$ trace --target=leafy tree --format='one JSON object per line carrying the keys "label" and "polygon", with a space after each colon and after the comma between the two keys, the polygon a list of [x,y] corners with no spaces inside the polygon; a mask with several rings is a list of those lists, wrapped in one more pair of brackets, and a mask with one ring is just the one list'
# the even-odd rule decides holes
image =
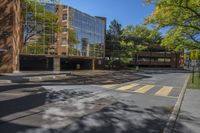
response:
{"label": "leafy tree", "polygon": [[122,67],[126,65],[124,64],[128,64],[134,57],[135,53],[136,53],[145,49],[153,47],[155,45],[159,45],[161,42],[161,34],[156,30],[150,30],[143,26],[138,26],[132,27],[134,26],[128,26],[123,29],[122,28],[121,24],[120,24],[115,20],[114,19],[111,23],[107,32],[107,41],[106,45],[107,45],[106,49],[107,51],[105,52],[109,53],[110,60],[110,64],[116,64],[117,67],[120,63]]}
{"label": "leafy tree", "polygon": [[118,39],[118,41],[122,32],[122,26],[117,20],[113,20],[113,22],[112,20],[109,26],[109,30],[107,32],[108,37],[111,37],[111,40],[115,41],[113,40]]}
{"label": "leafy tree", "polygon": [[143,26],[134,26],[136,27],[131,26],[127,26],[123,31],[122,35],[122,39],[121,44],[122,48],[124,51],[124,56],[127,57],[131,58],[134,54],[147,48],[150,48],[156,45],[159,45],[161,41],[161,34],[155,30],[150,30]]}
{"label": "leafy tree", "polygon": [[153,13],[146,20],[146,24],[152,24],[155,28],[159,29],[168,27],[170,29],[169,30],[164,38],[162,42],[162,45],[168,46],[169,48],[177,50],[184,48],[193,49],[199,49],[200,47],[200,0],[147,0],[148,3],[155,3],[156,7]]}
{"label": "leafy tree", "polygon": [[120,40],[122,32],[122,25],[116,20],[114,20],[110,23],[109,28],[107,31],[106,38],[106,52],[108,57],[113,58],[118,58],[120,55],[119,56],[120,52]]}

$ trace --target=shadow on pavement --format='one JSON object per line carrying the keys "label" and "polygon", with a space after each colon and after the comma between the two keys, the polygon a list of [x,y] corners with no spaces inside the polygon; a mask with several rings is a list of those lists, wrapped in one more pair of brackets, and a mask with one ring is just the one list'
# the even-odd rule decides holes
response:
{"label": "shadow on pavement", "polygon": [[[42,115],[45,111],[45,108],[39,110],[35,112],[30,110],[39,107],[43,107],[41,106],[45,105],[62,101],[66,101],[66,100],[80,96],[84,96],[90,94],[91,92],[82,91],[66,90],[62,90],[58,91],[54,91],[38,93],[25,96],[19,98],[15,98],[10,100],[6,100],[0,101],[0,108],[1,106],[0,113],[0,133],[16,133],[19,131],[25,131],[23,130],[38,128],[36,129],[40,128],[36,126],[28,126],[33,124],[30,122],[35,121],[29,118],[28,119],[25,117],[33,116],[37,114],[41,114],[40,118],[42,121]],[[27,125],[20,124],[16,124],[19,122],[17,121],[24,118],[28,122]],[[19,113],[21,114],[16,114]],[[22,122],[25,123],[27,122]]]}
{"label": "shadow on pavement", "polygon": [[[158,106],[144,107],[136,106],[133,101],[129,102],[121,101],[117,100],[117,101],[99,110],[74,119],[74,122],[68,125],[61,128],[55,129],[43,129],[39,127],[29,126],[26,124],[23,125],[16,122],[6,121],[0,120],[0,133],[15,133],[19,131],[22,133],[156,133],[162,131],[168,119],[171,112],[171,108],[162,107]],[[41,106],[45,105],[47,103],[53,103],[59,101],[65,101],[68,99],[80,96],[87,96],[92,92],[86,92],[82,91],[76,92],[72,90],[61,90],[59,91],[36,93],[26,96],[9,100],[0,101],[0,117],[2,117],[32,109]],[[77,78],[65,80],[51,83],[45,81],[46,85],[60,85],[60,82],[65,82],[61,85],[75,85],[98,84],[118,84],[136,80],[144,78],[150,78],[147,76],[143,76],[127,72],[128,73],[123,73],[123,75],[116,73],[108,75],[90,76],[77,76]],[[38,87],[42,85],[42,83],[38,83],[36,84],[24,84],[16,85],[0,86],[0,92],[10,90],[21,89],[25,88],[27,90],[32,87]],[[79,106],[80,104],[76,105]]]}
{"label": "shadow on pavement", "polygon": [[[30,95],[19,98],[9,100],[1,101],[0,102],[0,108],[1,106],[0,113],[0,118],[17,113],[29,110],[36,107],[41,106],[45,104],[46,93],[42,93],[38,94]],[[20,118],[20,114],[16,119],[16,116],[12,118],[12,116],[9,118],[7,118],[11,120],[6,121],[0,120],[0,133],[16,133],[16,132],[28,129],[36,128],[37,127],[33,127],[24,125],[20,125],[10,122],[16,120]],[[24,113],[22,116],[27,114]]]}
{"label": "shadow on pavement", "polygon": [[[141,111],[140,107],[133,105],[129,105],[121,102],[117,102],[107,107],[106,107],[99,111],[88,115],[86,115],[77,120],[73,123],[65,127],[56,129],[40,129],[42,128],[35,129],[31,129],[21,132],[24,133],[159,133],[164,127],[167,121],[167,118],[163,117],[165,115],[169,113],[164,107],[158,107],[146,108]],[[138,114],[142,117],[135,117],[135,115],[139,115]],[[19,125],[14,125],[17,126]]]}
{"label": "shadow on pavement", "polygon": [[[69,133],[153,133],[161,131],[164,126],[166,122],[166,119],[161,119],[164,117],[160,117],[165,114],[166,114],[166,112],[163,108],[159,108],[145,109],[141,111],[138,106],[130,105],[125,104],[120,102],[117,102],[108,107],[105,108],[98,112],[83,117],[79,120],[72,124],[62,129],[58,130],[58,133],[66,132]],[[136,115],[140,114],[142,116],[139,118],[135,117],[134,114]],[[145,114],[146,116],[147,114],[151,116],[150,118],[145,118]],[[156,112],[157,116],[150,115],[154,113],[155,114]]]}
{"label": "shadow on pavement", "polygon": [[[51,82],[64,82],[69,85],[92,85],[96,84],[97,85],[114,84],[120,84],[128,82],[132,82],[133,81],[142,79],[147,78],[151,78],[150,76],[146,76],[137,74],[134,72],[122,72],[124,73],[118,72],[116,72],[111,74],[97,75],[90,76],[78,75],[73,74],[71,75],[75,77],[65,80],[56,80]],[[46,82],[50,82],[48,81],[43,81]]]}
{"label": "shadow on pavement", "polygon": [[[191,113],[185,111],[181,111],[181,113],[179,115],[178,119],[176,123],[175,128],[173,132],[173,133],[198,133],[199,131],[199,129],[196,129],[196,131],[196,132],[193,130],[191,130],[196,128],[193,128],[196,127],[200,127],[200,118],[196,117],[192,115],[191,114]],[[191,125],[195,126],[193,127],[192,127]],[[188,126],[190,127],[187,127]]]}
{"label": "shadow on pavement", "polygon": [[[167,121],[168,117],[171,112],[171,110],[167,108],[154,106],[145,108],[134,104],[134,101],[129,102],[123,101],[117,101],[95,112],[86,114],[82,116],[75,118],[73,123],[70,124],[61,128],[53,129],[44,128],[31,126],[25,122],[25,124],[21,124],[15,121],[6,121],[0,120],[0,133],[17,133],[18,131],[21,133],[155,133],[163,129]],[[24,111],[41,106],[47,103],[51,103],[55,102],[69,99],[75,97],[82,96],[86,96],[91,93],[82,91],[77,92],[72,90],[64,90],[66,91],[60,90],[62,91],[55,92],[43,93],[35,94],[14,99],[10,100],[1,101],[0,104],[1,109],[0,112],[0,117],[8,116],[15,113]],[[64,123],[68,121],[68,117],[63,121]],[[58,122],[59,124],[59,119],[58,121],[54,121],[55,123]],[[79,104],[74,106],[81,106]],[[28,121],[31,122],[32,120]]]}
{"label": "shadow on pavement", "polygon": [[72,74],[73,77],[68,79],[62,80],[46,81],[34,83],[24,84],[25,83],[18,84],[12,85],[14,84],[8,85],[0,86],[0,92],[12,90],[23,89],[27,88],[26,89],[33,87],[38,87],[44,84],[45,82],[45,86],[52,85],[61,85],[59,82],[62,82],[62,85],[99,85],[114,84],[120,84],[128,82],[133,82],[133,81],[142,79],[147,78],[152,78],[149,76],[139,75],[134,73],[128,72],[122,72],[124,73],[118,72],[116,72],[111,74],[97,75],[90,76],[78,75]]}
{"label": "shadow on pavement", "polygon": [[17,124],[3,121],[0,121],[0,123],[5,123],[2,125],[0,125],[0,133],[16,133],[28,130],[33,130],[39,128],[37,127],[29,126]]}
{"label": "shadow on pavement", "polygon": [[0,117],[2,117],[15,113],[24,111],[40,106],[45,104],[46,94],[47,93],[42,93],[38,94],[30,95],[14,99],[8,100],[0,101],[0,108],[1,106],[0,113]]}

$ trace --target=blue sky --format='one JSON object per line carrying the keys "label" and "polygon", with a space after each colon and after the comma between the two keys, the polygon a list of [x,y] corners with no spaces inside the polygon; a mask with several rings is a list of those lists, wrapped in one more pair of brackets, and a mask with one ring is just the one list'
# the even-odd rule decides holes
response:
{"label": "blue sky", "polygon": [[107,25],[109,25],[111,20],[115,19],[119,21],[123,26],[123,27],[127,25],[135,25],[142,24],[147,16],[152,13],[154,9],[154,5],[146,5],[144,4],[144,0],[61,0],[61,3],[64,4],[71,6],[79,10],[89,14],[93,16],[102,16],[107,17],[107,21],[108,21]]}

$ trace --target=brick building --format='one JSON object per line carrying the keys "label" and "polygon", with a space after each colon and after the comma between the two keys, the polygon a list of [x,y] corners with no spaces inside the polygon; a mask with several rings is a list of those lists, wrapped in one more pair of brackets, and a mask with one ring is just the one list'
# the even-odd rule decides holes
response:
{"label": "brick building", "polygon": [[[0,19],[0,58],[0,72],[11,72],[21,70],[57,70],[55,71],[63,70],[80,68],[81,69],[95,69],[95,65],[98,69],[103,64],[102,61],[105,55],[105,42],[106,22],[106,18],[102,17],[97,17],[91,16],[87,14],[65,5],[58,5],[57,0],[53,1],[54,0],[49,1],[41,0],[41,2],[37,2],[33,1],[34,10],[30,11],[28,5],[23,3],[19,0],[0,0],[0,8],[1,12]],[[47,23],[45,19],[44,22],[36,20],[37,15],[41,15],[41,14],[45,15],[53,14],[49,16],[55,15],[58,18],[56,22],[52,22],[52,24]],[[73,31],[78,41],[73,44],[69,41],[69,29]],[[54,31],[57,24],[61,30]],[[23,5],[23,13],[22,10],[22,5]]]}
{"label": "brick building", "polygon": [[132,65],[144,67],[163,67],[174,68],[178,68],[183,67],[183,54],[182,52],[178,52],[170,51],[163,47],[157,46],[156,46],[152,48],[141,52],[137,53],[134,59],[131,63]]}
{"label": "brick building", "polygon": [[21,21],[21,7],[20,0],[0,0],[0,72],[10,72],[17,71],[19,68],[19,54],[22,47],[21,44],[22,37]]}

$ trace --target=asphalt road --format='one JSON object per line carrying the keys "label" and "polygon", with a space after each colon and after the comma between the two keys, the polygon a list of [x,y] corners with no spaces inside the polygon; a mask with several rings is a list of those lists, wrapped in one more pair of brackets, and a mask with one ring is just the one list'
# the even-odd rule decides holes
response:
{"label": "asphalt road", "polygon": [[14,84],[2,85],[0,87],[0,133],[80,133],[161,133],[169,117],[176,102],[187,75],[187,73],[180,72],[176,73],[172,72],[154,71],[147,71],[142,73],[137,74],[129,72],[118,72],[101,75],[85,76],[80,75],[76,78],[65,80],[35,83]]}

